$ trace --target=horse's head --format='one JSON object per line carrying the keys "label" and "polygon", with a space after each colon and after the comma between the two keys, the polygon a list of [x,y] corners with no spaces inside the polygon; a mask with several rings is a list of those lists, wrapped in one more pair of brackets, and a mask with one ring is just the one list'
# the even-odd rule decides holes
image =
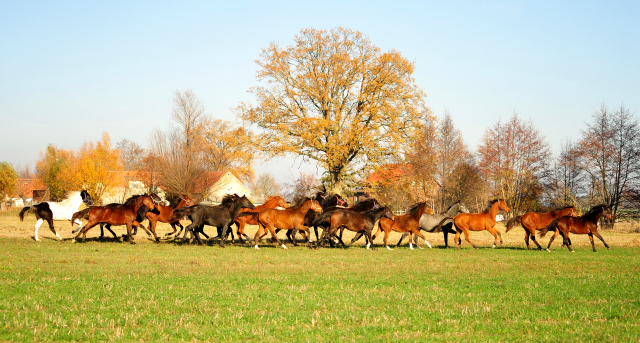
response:
{"label": "horse's head", "polygon": [[318,201],[314,199],[310,199],[312,200],[307,200],[311,202],[310,205],[310,210],[311,210],[318,213],[322,213],[323,212],[323,208],[322,207]]}
{"label": "horse's head", "polygon": [[423,215],[424,214],[432,215],[433,216],[435,212],[434,211],[434,210],[426,205],[426,203],[425,203],[423,211]]}
{"label": "horse's head", "polygon": [[150,209],[152,209],[156,208],[156,203],[149,194],[145,194],[138,197],[139,201],[141,201],[143,205]]}
{"label": "horse's head", "polygon": [[240,207],[245,208],[254,209],[255,207],[253,203],[244,195],[241,197],[237,196],[237,201],[239,201]]}
{"label": "horse's head", "polygon": [[393,213],[389,207],[385,206],[382,210],[383,211],[382,216],[393,220],[394,215],[393,214]]}
{"label": "horse's head", "polygon": [[158,195],[154,193],[150,193],[149,196],[153,203],[158,206],[164,203],[164,202]]}
{"label": "horse's head", "polygon": [[505,201],[505,199],[499,199],[498,202],[499,209],[500,209],[508,213],[510,210]]}
{"label": "horse's head", "polygon": [[613,218],[613,213],[611,209],[607,206],[604,206],[603,209],[602,215],[609,220],[612,220]]}
{"label": "horse's head", "polygon": [[288,208],[289,205],[288,204],[282,197],[278,196],[276,196],[276,198],[278,201],[278,202],[277,206],[280,207],[284,208]]}
{"label": "horse's head", "polygon": [[187,207],[195,205],[191,198],[187,195],[185,195],[180,198],[180,203],[179,201],[178,207]]}
{"label": "horse's head", "polygon": [[335,195],[336,201],[336,206],[338,206],[347,207],[348,205],[347,201],[342,198],[339,194],[337,194]]}
{"label": "horse's head", "polygon": [[569,216],[578,217],[579,217],[579,214],[575,207],[576,206],[572,206],[571,205],[570,210]]}
{"label": "horse's head", "polygon": [[83,203],[84,203],[88,206],[92,206],[94,203],[94,202],[88,191],[84,190],[83,189],[80,193]]}
{"label": "horse's head", "polygon": [[464,213],[470,213],[470,211],[461,203],[459,203],[458,211]]}

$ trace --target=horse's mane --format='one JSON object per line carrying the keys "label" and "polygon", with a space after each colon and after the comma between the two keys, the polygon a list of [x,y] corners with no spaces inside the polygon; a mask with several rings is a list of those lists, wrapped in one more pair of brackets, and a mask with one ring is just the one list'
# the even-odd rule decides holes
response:
{"label": "horse's mane", "polygon": [[490,200],[488,206],[483,212],[484,213],[489,213],[489,212],[491,208],[494,204],[503,199],[497,198],[496,199]]}
{"label": "horse's mane", "polygon": [[264,203],[266,203],[270,201],[275,200],[280,197],[276,195],[273,196],[271,196],[264,201]]}
{"label": "horse's mane", "polygon": [[370,206],[372,205],[370,205],[372,202],[374,207],[377,200],[373,198],[369,199],[367,199],[363,201],[359,202],[351,207],[349,209],[357,212],[362,209],[367,208]]}
{"label": "horse's mane", "polygon": [[288,208],[295,208],[302,205],[305,202],[309,200],[315,200],[315,198],[313,197],[301,197],[297,199],[294,199],[293,204]]}
{"label": "horse's mane", "polygon": [[407,212],[407,214],[414,214],[418,209],[418,208],[424,204],[426,204],[425,202],[421,202],[413,205]]}
{"label": "horse's mane", "polygon": [[223,198],[221,202],[221,205],[227,205],[235,201],[235,200],[240,197],[236,194],[226,194]]}
{"label": "horse's mane", "polygon": [[454,206],[460,204],[460,200],[459,200],[455,202],[446,209],[445,212],[447,212]]}
{"label": "horse's mane", "polygon": [[80,195],[81,192],[79,191],[71,191],[67,193],[65,198],[58,202],[63,203],[67,203],[72,201],[75,197]]}
{"label": "horse's mane", "polygon": [[180,202],[182,198],[185,195],[177,195],[175,196],[169,200],[169,206],[173,207],[177,206]]}
{"label": "horse's mane", "polygon": [[585,213],[582,217],[593,215],[608,208],[608,206],[603,204],[592,207],[586,214]]}
{"label": "horse's mane", "polygon": [[556,209],[555,211],[554,209],[554,212],[561,211],[567,209],[575,207],[573,206],[567,206],[565,207]]}
{"label": "horse's mane", "polygon": [[127,205],[131,204],[132,203],[138,198],[142,196],[143,195],[134,195],[130,197],[126,200],[125,200],[124,204]]}

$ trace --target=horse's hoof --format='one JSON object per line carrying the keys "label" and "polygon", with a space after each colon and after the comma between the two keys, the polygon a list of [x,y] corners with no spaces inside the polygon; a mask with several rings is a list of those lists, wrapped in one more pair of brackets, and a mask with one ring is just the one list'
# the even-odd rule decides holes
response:
{"label": "horse's hoof", "polygon": [[492,249],[495,249],[496,247],[495,243],[492,247]]}
{"label": "horse's hoof", "polygon": [[572,253],[575,253],[575,250],[571,250]]}
{"label": "horse's hoof", "polygon": [[550,253],[551,252],[550,249],[547,248],[546,251],[548,251]]}
{"label": "horse's hoof", "polygon": [[282,244],[283,249],[287,250],[288,249],[286,245],[284,244]]}
{"label": "horse's hoof", "polygon": [[255,248],[257,250],[259,250],[260,249],[258,245],[256,243]]}
{"label": "horse's hoof", "polygon": [[387,246],[386,248],[390,251],[394,250],[393,249]]}

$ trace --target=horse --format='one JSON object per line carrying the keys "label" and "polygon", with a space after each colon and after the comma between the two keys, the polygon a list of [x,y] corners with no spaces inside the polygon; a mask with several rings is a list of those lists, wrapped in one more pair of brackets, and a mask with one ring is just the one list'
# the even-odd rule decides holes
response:
{"label": "horse", "polygon": [[[255,225],[259,224],[256,217],[248,216],[241,217],[237,217],[234,222],[236,226],[236,231],[240,241],[244,246],[244,241],[241,236],[244,236],[250,243],[251,241],[249,236],[245,234],[244,230],[245,224]],[[279,207],[284,208],[288,208],[288,204],[282,197],[278,196],[272,196],[265,201],[264,204],[256,206],[251,212],[259,212],[263,209],[268,208],[274,208]],[[250,210],[243,209],[239,212],[242,213]]]}
{"label": "horse", "polygon": [[[438,232],[438,225],[444,218],[451,218],[458,214],[463,213],[469,213],[469,210],[458,201],[453,204],[443,213],[431,215],[423,214],[419,223],[419,229],[431,233]],[[453,219],[449,219],[440,227],[444,237],[445,248],[448,248],[448,235],[457,233],[453,226]],[[411,233],[405,232],[401,237],[396,245],[396,247],[400,246],[401,242]]]}
{"label": "horse", "polygon": [[[344,228],[359,233],[363,233],[367,240],[367,250],[371,247],[373,240],[371,236],[371,232],[377,222],[383,218],[392,218],[393,214],[387,206],[375,209],[362,213],[352,211],[345,209],[339,209],[329,212],[324,213],[316,219],[316,222],[323,222],[327,219],[330,223],[330,226],[328,230],[323,231],[322,239],[319,241],[319,245],[323,241],[329,238],[337,232],[338,228]],[[342,244],[344,246],[342,239],[338,238]]]}
{"label": "horse", "polygon": [[[503,243],[501,235],[499,231],[495,229],[496,217],[499,210],[502,210],[508,213],[509,209],[504,199],[495,199],[490,202],[490,206],[487,211],[480,213],[465,213],[459,214],[454,217],[454,226],[456,229],[456,235],[454,239],[456,243],[456,248],[459,249],[460,244],[460,240],[459,240],[461,233],[465,233],[465,240],[475,248],[477,248],[470,240],[469,235],[469,231],[481,231],[486,230],[493,234],[495,240],[492,248],[496,247],[498,236],[500,237],[500,244]],[[439,227],[448,219],[444,218],[439,225]]]}
{"label": "horse", "polygon": [[[313,198],[319,203],[322,209],[321,213],[332,209],[339,208],[345,208],[341,206],[348,205],[348,203],[338,194],[327,193],[326,191],[319,191]],[[312,210],[307,212],[305,216],[304,223],[305,227],[313,226],[311,224],[320,213],[316,212]],[[289,240],[292,244],[296,245],[295,240],[296,230],[289,230],[286,234]],[[301,198],[293,203],[301,204],[309,198]],[[316,235],[316,239],[319,240],[318,227],[314,226],[314,231]],[[276,229],[277,234],[281,229]]]}
{"label": "horse", "polygon": [[[35,241],[40,241],[38,234],[39,227],[41,226],[44,221],[47,221],[50,229],[61,242],[63,240],[55,230],[53,220],[57,221],[70,220],[74,213],[78,211],[80,205],[83,203],[89,206],[93,205],[93,200],[86,190],[69,192],[66,199],[60,202],[51,202],[53,201],[42,202],[36,205],[24,207],[19,214],[20,221],[23,221],[25,213],[30,210],[35,211],[37,221],[35,225]],[[78,225],[82,225],[81,221],[77,219],[75,221]]]}
{"label": "horse", "polygon": [[185,229],[183,240],[186,238],[187,232],[191,232],[198,242],[203,245],[200,235],[205,225],[222,228],[222,232],[219,246],[224,247],[227,231],[242,208],[254,209],[255,207],[249,199],[245,196],[240,197],[236,194],[228,194],[223,197],[221,204],[216,206],[204,205],[198,205],[180,208],[175,210],[171,219],[172,222],[180,220],[181,218],[188,217],[192,222]]}
{"label": "horse", "polygon": [[536,244],[539,250],[543,249],[537,241],[535,237],[535,231],[540,230],[547,226],[555,219],[564,216],[570,216],[577,217],[579,215],[574,206],[570,206],[554,211],[541,213],[535,212],[528,212],[521,216],[517,216],[507,221],[505,232],[508,232],[516,226],[521,225],[525,232],[525,237],[524,239],[528,250],[530,249],[529,242],[529,237]]}
{"label": "horse", "polygon": [[[424,240],[429,247],[431,246],[423,235],[420,233],[419,224],[421,217],[425,214],[434,215],[434,211],[428,207],[426,202],[425,202],[415,204],[405,215],[396,216],[392,219],[386,218],[381,218],[378,226],[378,230],[373,237],[374,241],[380,231],[384,231],[385,235],[383,240],[386,248],[392,250],[388,245],[388,237],[391,231],[401,232],[402,233],[409,232],[416,235]],[[413,248],[410,237],[410,247],[412,251]],[[350,245],[355,241],[355,237],[350,244]],[[419,248],[417,237],[416,244]]]}
{"label": "horse", "polygon": [[[170,224],[174,232],[166,233],[165,236],[169,236],[175,234],[177,237],[183,231],[183,227],[179,220],[171,221],[172,217],[175,210],[179,208],[192,206],[195,204],[188,195],[183,195],[172,203],[174,204],[167,206],[156,206],[157,211],[147,211],[144,215],[149,222],[149,229],[158,240],[155,232],[156,226],[158,221]],[[180,230],[177,234],[176,225],[180,227]]]}
{"label": "horse", "polygon": [[286,245],[280,242],[276,233],[275,228],[283,230],[297,230],[302,232],[306,231],[308,234],[307,241],[307,245],[311,247],[311,234],[308,227],[305,224],[305,216],[311,211],[322,213],[322,208],[317,200],[312,198],[307,198],[300,205],[281,210],[269,208],[264,209],[256,214],[250,212],[241,214],[241,216],[250,216],[257,217],[259,228],[254,238],[255,244],[255,249],[259,249],[258,243],[260,238],[266,235],[266,230],[270,231],[272,239],[275,239],[276,243],[286,249]]}
{"label": "horse", "polygon": [[159,202],[147,194],[131,196],[124,204],[109,206],[95,206],[90,209],[88,223],[83,227],[73,239],[75,243],[82,234],[84,243],[86,240],[86,232],[96,225],[102,222],[113,225],[127,225],[127,239],[131,244],[135,244],[131,232],[132,226],[137,223],[136,218],[139,210],[141,206],[145,206],[153,210]]}
{"label": "horse", "polygon": [[589,212],[584,215],[579,217],[563,216],[553,220],[550,224],[540,230],[539,236],[544,237],[549,230],[555,230],[555,234],[550,240],[547,249],[549,252],[551,244],[557,235],[560,234],[563,236],[563,245],[566,245],[569,251],[575,252],[571,246],[571,241],[569,238],[569,233],[580,234],[588,234],[592,246],[593,252],[597,252],[594,242],[593,235],[599,238],[607,249],[611,249],[598,232],[599,221],[602,216],[610,220],[613,219],[613,214],[610,208],[606,205],[599,205],[592,208]]}
{"label": "horse", "polygon": [[[151,232],[143,225],[141,224],[144,219],[146,219],[146,214],[151,211],[149,208],[143,205],[138,210],[136,220],[132,223],[133,235],[137,235],[138,226],[144,229],[148,236],[151,236]],[[71,221],[73,226],[74,219],[86,219],[88,220],[91,207],[89,207],[73,214]],[[100,226],[101,233],[98,239],[102,240],[104,236],[104,229],[106,228],[113,236],[116,240],[118,238],[114,231],[110,229],[112,225],[101,221]],[[162,199],[154,193],[150,193],[149,195],[154,203],[158,204],[162,202]],[[116,208],[122,204],[117,203],[110,203],[103,207]],[[78,228],[72,231],[72,233],[76,233],[84,227],[80,226]],[[134,200],[134,198],[130,198],[125,201],[125,204]],[[159,240],[154,231],[154,236],[157,242]],[[156,206],[160,209],[160,204]]]}

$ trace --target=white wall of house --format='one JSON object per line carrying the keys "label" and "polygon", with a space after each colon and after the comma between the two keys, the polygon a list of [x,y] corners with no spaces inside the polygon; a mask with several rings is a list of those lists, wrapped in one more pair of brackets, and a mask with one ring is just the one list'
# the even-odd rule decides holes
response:
{"label": "white wall of house", "polygon": [[237,194],[240,196],[246,195],[244,196],[250,197],[251,193],[247,187],[236,177],[232,173],[228,172],[222,177],[210,188],[205,200],[207,200],[216,203],[221,201],[223,197],[227,194]]}

